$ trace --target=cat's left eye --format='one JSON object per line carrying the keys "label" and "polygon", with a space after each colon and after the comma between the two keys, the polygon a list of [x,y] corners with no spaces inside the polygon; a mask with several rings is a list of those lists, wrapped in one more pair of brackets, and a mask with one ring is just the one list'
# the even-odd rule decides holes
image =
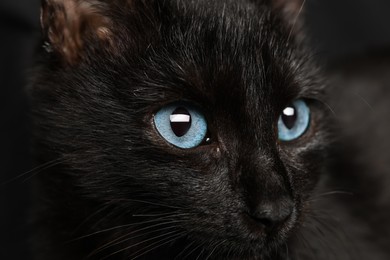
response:
{"label": "cat's left eye", "polygon": [[278,138],[282,141],[292,141],[302,136],[306,131],[309,127],[310,123],[310,110],[306,102],[302,99],[298,99],[287,106],[283,109],[282,113],[279,118],[278,123]]}
{"label": "cat's left eye", "polygon": [[176,102],[160,109],[154,116],[154,123],[159,134],[168,142],[180,148],[187,149],[193,148],[199,146],[205,138],[207,133],[207,123],[203,114],[194,106],[185,102]]}

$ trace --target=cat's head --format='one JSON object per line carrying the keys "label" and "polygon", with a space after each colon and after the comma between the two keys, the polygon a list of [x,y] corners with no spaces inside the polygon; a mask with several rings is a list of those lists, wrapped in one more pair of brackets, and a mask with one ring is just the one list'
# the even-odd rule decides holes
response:
{"label": "cat's head", "polygon": [[[45,159],[60,159],[59,170],[45,176],[61,187],[59,194],[70,193],[74,199],[72,218],[85,218],[101,208],[99,224],[91,223],[89,229],[96,230],[120,226],[99,235],[107,235],[107,242],[114,237],[118,240],[102,250],[124,249],[126,253],[137,240],[142,254],[142,243],[169,246],[184,243],[178,254],[207,256],[215,251],[222,255],[251,256],[270,255],[277,248],[284,250],[287,239],[305,217],[306,202],[319,179],[325,165],[328,131],[327,112],[318,100],[323,99],[322,86],[305,50],[297,42],[297,34],[293,32],[302,1],[204,1],[154,0],[76,1],[46,0],[42,10],[42,23],[48,44],[33,87],[38,138]],[[133,234],[140,226],[145,230],[136,239]]]}

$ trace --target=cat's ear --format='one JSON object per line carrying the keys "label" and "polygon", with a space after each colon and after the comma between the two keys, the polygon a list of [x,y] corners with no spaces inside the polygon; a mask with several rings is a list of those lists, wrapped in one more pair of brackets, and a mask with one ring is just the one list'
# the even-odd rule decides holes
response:
{"label": "cat's ear", "polygon": [[87,41],[96,45],[103,44],[112,44],[112,34],[111,30],[112,26],[111,21],[104,13],[107,7],[102,2],[95,0],[42,0],[41,11],[41,24],[45,40],[46,40],[52,51],[58,53],[64,61],[69,64],[75,64],[82,57],[87,45]]}
{"label": "cat's ear", "polygon": [[294,28],[292,27],[296,27],[295,29],[299,29],[299,28],[302,24],[302,18],[303,20],[302,14],[306,1],[307,0],[266,0],[272,7],[275,10],[280,13],[283,17],[283,18],[287,23],[290,27],[291,26],[293,30]]}

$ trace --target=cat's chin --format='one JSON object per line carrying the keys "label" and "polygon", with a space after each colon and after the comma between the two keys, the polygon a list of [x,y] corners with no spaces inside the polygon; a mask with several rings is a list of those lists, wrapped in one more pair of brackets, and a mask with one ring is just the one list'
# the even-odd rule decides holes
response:
{"label": "cat's chin", "polygon": [[[182,251],[191,254],[184,259],[201,259],[205,258],[212,259],[243,259],[276,260],[289,260],[288,251],[289,238],[295,230],[297,222],[297,214],[295,210],[292,215],[281,224],[271,228],[266,227],[260,224],[253,218],[246,214],[242,214],[239,222],[235,228],[236,234],[232,233],[226,234],[214,232],[210,233],[198,233],[194,235],[190,235],[186,238],[172,245],[172,248],[180,248],[178,255]],[[194,251],[187,250],[189,247]]]}
{"label": "cat's chin", "polygon": [[180,248],[183,250],[186,248],[192,243],[191,248],[194,248],[192,252],[185,252],[190,254],[184,259],[201,259],[205,258],[212,259],[242,259],[265,260],[289,260],[288,253],[288,238],[286,234],[286,230],[281,230],[278,232],[268,235],[257,236],[257,239],[252,236],[252,239],[245,239],[237,237],[222,237],[214,238],[210,235],[199,236],[188,239],[185,239],[172,246]]}
{"label": "cat's chin", "polygon": [[286,244],[278,246],[272,245],[264,246],[266,245],[258,245],[250,243],[244,243],[235,241],[221,240],[213,240],[195,241],[188,239],[183,239],[165,247],[147,254],[145,259],[214,259],[218,259],[241,260],[245,259],[258,260],[289,260],[288,251]]}
{"label": "cat's chin", "polygon": [[235,241],[217,240],[215,241],[209,241],[206,247],[203,248],[191,253],[191,257],[188,259],[201,259],[206,258],[210,255],[209,259],[230,259],[234,260],[236,259],[271,260],[288,260],[288,248],[285,242],[282,243],[278,242],[274,244],[272,243],[262,243],[256,244],[253,242],[251,243],[240,241],[241,242]]}

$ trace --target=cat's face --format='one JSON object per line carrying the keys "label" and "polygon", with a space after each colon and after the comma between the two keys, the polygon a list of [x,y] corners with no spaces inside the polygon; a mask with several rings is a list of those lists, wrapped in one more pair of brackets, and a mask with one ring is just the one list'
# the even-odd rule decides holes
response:
{"label": "cat's face", "polygon": [[[54,158],[59,157],[65,158],[61,172],[50,178],[67,180],[64,185],[69,185],[69,193],[76,197],[75,210],[84,207],[86,217],[101,207],[100,224],[92,223],[85,233],[121,226],[103,234],[101,245],[116,238],[116,242],[101,249],[100,253],[134,254],[138,251],[142,253],[158,245],[172,253],[205,258],[210,254],[222,256],[258,256],[273,255],[276,250],[283,252],[290,237],[305,218],[306,202],[319,179],[324,167],[328,134],[326,112],[317,100],[323,98],[320,84],[303,51],[296,47],[290,26],[270,4],[250,3],[243,1],[128,1],[115,1],[111,4],[94,5],[98,1],[89,1],[74,12],[68,12],[68,19],[55,23],[43,14],[43,25],[49,27],[48,39],[52,48],[36,81],[33,93],[38,100],[37,113],[45,118],[40,121],[40,137]],[[82,16],[85,11],[85,19],[70,19],[71,14]]]}

